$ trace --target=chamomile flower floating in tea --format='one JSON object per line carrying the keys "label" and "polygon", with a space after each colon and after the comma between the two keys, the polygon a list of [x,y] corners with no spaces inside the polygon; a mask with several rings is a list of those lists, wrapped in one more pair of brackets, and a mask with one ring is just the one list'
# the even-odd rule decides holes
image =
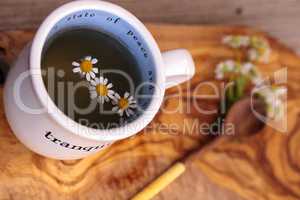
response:
{"label": "chamomile flower floating in tea", "polygon": [[129,118],[129,116],[134,114],[133,108],[134,109],[137,107],[136,102],[132,96],[127,92],[126,91],[123,97],[122,97],[117,93],[115,93],[113,101],[112,100],[113,105],[115,105],[112,109],[113,112],[117,112],[120,116],[123,116],[124,112]]}
{"label": "chamomile flower floating in tea", "polygon": [[97,98],[98,102],[102,104],[105,102],[109,102],[110,100],[114,98],[114,91],[110,88],[114,87],[112,83],[108,83],[108,79],[101,76],[100,78],[95,78],[95,79],[90,81],[91,86],[89,88],[91,100]]}
{"label": "chamomile flower floating in tea", "polygon": [[72,71],[75,73],[79,73],[84,76],[85,76],[88,81],[95,78],[95,74],[99,73],[98,72],[98,68],[94,67],[93,66],[99,61],[95,58],[90,57],[92,56],[87,56],[79,62],[73,61],[72,64],[74,67]]}

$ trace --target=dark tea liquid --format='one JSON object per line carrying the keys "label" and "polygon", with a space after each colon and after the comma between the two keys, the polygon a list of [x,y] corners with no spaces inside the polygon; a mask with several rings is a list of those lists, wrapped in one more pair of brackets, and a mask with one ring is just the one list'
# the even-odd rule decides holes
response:
{"label": "dark tea liquid", "polygon": [[[135,88],[142,83],[142,79],[140,75],[140,68],[137,63],[135,58],[122,42],[104,33],[95,30],[87,29],[73,29],[58,34],[47,43],[43,50],[41,67],[47,73],[43,75],[43,80],[48,92],[58,108],[75,121],[87,126],[94,128],[111,128],[120,122],[120,116],[116,113],[105,113],[102,111],[110,111],[113,106],[109,103],[105,102],[104,104],[97,103],[95,108],[86,112],[79,112],[74,108],[74,104],[78,108],[86,108],[91,104],[91,100],[88,86],[88,82],[84,76],[80,76],[80,73],[73,73],[72,61],[81,62],[79,61],[88,55],[99,60],[93,67],[97,67],[99,71],[96,77],[102,76],[108,79],[113,85],[112,89],[122,96],[126,92],[130,92],[130,85],[127,79],[122,75],[108,72],[112,69],[127,74],[132,81]],[[86,86],[75,87],[80,83]],[[54,75],[49,72],[54,69]],[[105,70],[108,70],[106,73],[102,74]],[[50,79],[55,81],[49,82]]]}

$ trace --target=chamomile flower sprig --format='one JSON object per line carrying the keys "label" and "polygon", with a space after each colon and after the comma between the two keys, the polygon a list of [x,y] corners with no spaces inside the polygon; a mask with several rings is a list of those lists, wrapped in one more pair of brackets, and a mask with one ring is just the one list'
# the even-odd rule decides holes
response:
{"label": "chamomile flower sprig", "polygon": [[249,61],[267,63],[270,61],[271,51],[270,45],[268,41],[265,38],[257,36],[236,35],[228,35],[224,37],[223,36],[222,43],[232,48],[238,49],[241,48],[246,48],[247,50],[247,57]]}
{"label": "chamomile flower sprig", "polygon": [[229,86],[226,90],[226,97],[227,99],[226,104],[228,104],[227,110],[231,105],[242,97],[247,85],[250,83],[254,86],[254,93],[264,101],[266,105],[267,117],[271,119],[278,119],[283,115],[284,109],[283,99],[282,96],[286,95],[287,91],[286,87],[280,87],[270,86],[266,85],[262,77],[257,68],[253,63],[269,63],[271,55],[271,47],[269,43],[265,38],[258,36],[236,35],[228,35],[223,38],[222,43],[232,48],[237,49],[241,49],[246,50],[246,62],[242,63],[238,61],[228,60],[221,62],[216,66],[215,71],[215,75],[216,79],[225,79],[230,81],[235,84]]}
{"label": "chamomile flower sprig", "polygon": [[263,63],[268,63],[270,59],[271,49],[269,44],[268,41],[261,37],[253,36],[251,37],[250,38],[250,48],[248,51],[248,59],[251,61],[259,61]]}
{"label": "chamomile flower sprig", "polygon": [[261,83],[262,82],[262,78],[255,65],[249,62],[242,63],[237,61],[231,60],[226,60],[222,62],[221,62],[216,66],[215,73],[215,77],[220,80],[225,78],[234,79],[234,77],[240,76],[244,76],[248,79],[254,84],[256,85]]}
{"label": "chamomile flower sprig", "polygon": [[228,107],[229,107],[243,96],[246,89],[249,84],[258,85],[263,82],[263,81],[257,69],[256,70],[256,66],[249,62],[242,63],[238,61],[231,60],[227,60],[216,65],[215,74],[216,79],[221,80],[227,80],[233,83],[233,84],[228,86],[226,90],[226,95]]}
{"label": "chamomile flower sprig", "polygon": [[225,44],[233,48],[235,48],[248,47],[250,43],[250,38],[248,36],[238,35],[228,35],[224,37],[222,41]]}

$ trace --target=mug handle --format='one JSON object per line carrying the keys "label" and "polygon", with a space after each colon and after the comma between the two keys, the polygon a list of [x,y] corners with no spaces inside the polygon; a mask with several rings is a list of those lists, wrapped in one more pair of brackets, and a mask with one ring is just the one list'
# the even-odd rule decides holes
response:
{"label": "mug handle", "polygon": [[195,65],[192,57],[190,53],[185,49],[177,49],[168,51],[162,53],[163,60],[165,65],[166,86],[166,88],[169,88],[184,82],[190,79],[194,76],[195,72]]}

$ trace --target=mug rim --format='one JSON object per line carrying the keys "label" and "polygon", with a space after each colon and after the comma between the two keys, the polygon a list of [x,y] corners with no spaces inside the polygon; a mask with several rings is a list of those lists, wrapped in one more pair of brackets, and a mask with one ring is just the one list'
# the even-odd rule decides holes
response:
{"label": "mug rim", "polygon": [[[97,0],[84,0],[80,1],[76,1],[65,4],[51,12],[42,23],[38,29],[31,46],[29,64],[30,71],[33,87],[42,106],[47,109],[47,114],[57,122],[61,126],[73,134],[88,139],[100,141],[108,141],[117,140],[129,137],[137,133],[150,123],[158,111],[162,102],[165,91],[165,73],[163,67],[163,62],[161,52],[153,37],[146,27],[133,14],[121,7],[111,3]],[[156,81],[157,87],[154,91],[153,95],[154,97],[145,111],[135,120],[123,126],[107,129],[95,129],[82,125],[70,118],[57,107],[47,92],[46,87],[42,79],[41,64],[41,59],[42,51],[48,35],[57,22],[66,16],[77,11],[89,9],[104,11],[115,15],[123,19],[133,27],[143,38],[147,43],[153,59],[156,76]]]}

